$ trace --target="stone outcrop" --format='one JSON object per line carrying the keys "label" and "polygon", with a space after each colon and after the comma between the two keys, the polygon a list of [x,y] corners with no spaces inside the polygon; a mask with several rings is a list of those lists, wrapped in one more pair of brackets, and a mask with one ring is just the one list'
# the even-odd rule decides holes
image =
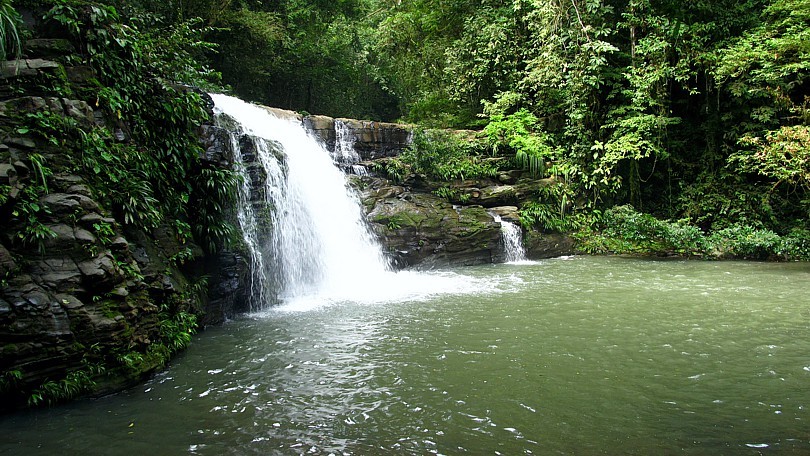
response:
{"label": "stone outcrop", "polygon": [[458,206],[429,193],[416,191],[402,186],[392,185],[378,178],[359,178],[366,184],[362,197],[368,216],[392,258],[399,267],[431,268],[455,265],[460,266],[492,263],[503,261],[504,255],[500,224],[480,205]]}
{"label": "stone outcrop", "polygon": [[561,233],[543,233],[535,231],[529,231],[524,238],[524,245],[526,249],[526,256],[530,259],[541,259],[572,255],[576,253],[574,244],[574,240],[570,235]]}
{"label": "stone outcrop", "polygon": [[334,118],[323,116],[308,116],[303,118],[304,126],[324,143],[330,152],[334,152],[337,138],[337,131],[341,128],[345,129],[346,134],[352,139],[354,149],[358,154],[361,160],[371,160],[398,155],[411,144],[412,126],[399,124],[340,118]]}
{"label": "stone outcrop", "polygon": [[[400,184],[375,176],[352,176],[351,181],[359,192],[369,221],[398,267],[428,268],[496,263],[504,261],[505,255],[500,223],[495,221],[494,214],[511,223],[519,223],[518,205],[535,196],[537,189],[551,183],[546,179],[532,179],[518,172],[508,192],[497,191],[505,186],[494,179],[489,179],[436,183],[412,175]],[[531,260],[573,254],[573,240],[567,235],[531,232],[526,234],[527,257]],[[448,198],[436,196],[436,190],[450,188]]]}
{"label": "stone outcrop", "polygon": [[[221,250],[214,255],[205,257],[201,266],[203,271],[210,277],[205,310],[200,322],[205,325],[217,324],[234,315],[246,311],[249,299],[249,270],[248,261],[238,248]],[[231,146],[229,133],[223,128],[212,125],[201,126],[200,133],[204,148],[202,159],[212,165],[224,168],[232,167],[234,163],[234,151]],[[253,188],[263,192],[263,186],[259,186],[258,181],[263,180],[263,176],[256,175],[262,168],[253,164],[254,159],[242,157],[242,161],[252,170]],[[227,215],[232,225],[238,226],[236,218],[236,208],[229,208],[231,212]]]}

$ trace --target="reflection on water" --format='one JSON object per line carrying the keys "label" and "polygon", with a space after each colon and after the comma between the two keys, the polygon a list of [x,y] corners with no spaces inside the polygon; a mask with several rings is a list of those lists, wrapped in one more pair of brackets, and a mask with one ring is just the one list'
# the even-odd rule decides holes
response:
{"label": "reflection on water", "polygon": [[489,266],[459,270],[472,286],[449,293],[430,293],[414,299],[355,302],[328,301],[328,305],[289,306],[236,320],[199,335],[190,349],[147,384],[111,397],[2,418],[0,449],[4,454],[134,454],[462,454],[807,454],[810,450],[810,310],[806,296],[810,275],[809,265],[639,260],[573,257],[530,264]]}

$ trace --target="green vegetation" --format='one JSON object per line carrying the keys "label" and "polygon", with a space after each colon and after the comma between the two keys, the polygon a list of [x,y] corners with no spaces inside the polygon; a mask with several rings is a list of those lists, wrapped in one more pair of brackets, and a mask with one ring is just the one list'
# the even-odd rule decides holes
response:
{"label": "green vegetation", "polygon": [[577,231],[585,222],[585,216],[581,213],[573,214],[571,202],[573,195],[571,187],[562,182],[555,182],[550,185],[537,188],[535,199],[527,201],[521,208],[519,213],[521,225],[527,230],[534,229],[550,232],[564,232]]}
{"label": "green vegetation", "polygon": [[[507,116],[500,114],[494,114],[490,117],[490,121],[483,131],[494,153],[514,153],[516,165],[528,169],[534,176],[542,176],[546,170],[546,161],[552,160],[554,156],[554,149],[549,143],[551,138],[540,129],[538,118],[526,109],[521,109],[516,112]],[[508,151],[501,151],[505,147]]]}
{"label": "green vegetation", "polygon": [[[195,58],[212,46],[200,38],[207,28],[194,28],[198,21],[183,22],[168,28],[158,27],[149,22],[149,16],[135,16],[125,21],[113,7],[100,4],[89,5],[60,1],[46,4],[45,23],[64,28],[73,42],[82,44],[82,59],[96,71],[95,88],[87,96],[114,121],[105,126],[83,124],[71,117],[48,111],[29,113],[17,133],[32,135],[66,151],[79,166],[75,171],[87,178],[103,202],[125,223],[148,229],[155,228],[166,219],[192,227],[201,245],[213,250],[231,240],[234,228],[217,214],[233,200],[238,177],[233,171],[209,168],[199,160],[201,150],[197,128],[208,116],[202,97],[187,86],[210,87],[217,81],[216,75]],[[32,154],[28,156],[43,190],[47,194],[47,170],[40,155]],[[111,129],[124,127],[128,141],[121,142]],[[35,230],[23,238],[39,241],[44,237],[42,230]],[[38,212],[29,206],[21,208],[21,212]]]}
{"label": "green vegetation", "polygon": [[9,57],[19,57],[22,53],[20,31],[22,20],[21,16],[12,5],[10,0],[0,0],[0,61],[5,60]]}
{"label": "green vegetation", "polygon": [[446,181],[456,179],[472,179],[480,177],[492,177],[497,173],[498,167],[489,158],[486,154],[486,150],[475,141],[471,141],[461,135],[439,130],[421,130],[417,129],[414,133],[412,143],[409,147],[400,157],[401,161],[410,166],[412,172],[425,175],[430,178]]}
{"label": "green vegetation", "polygon": [[757,260],[777,259],[810,261],[810,239],[807,232],[797,230],[782,236],[770,230],[754,228],[749,225],[736,224],[707,235],[697,227],[682,221],[669,222],[657,219],[651,215],[638,212],[630,206],[617,206],[606,211],[596,220],[584,227],[575,234],[580,249],[588,253],[646,254],[695,256],[704,258],[729,257]]}
{"label": "green vegetation", "polygon": [[[506,159],[540,177],[557,176],[566,186],[566,213],[581,214],[625,204],[662,219],[679,219],[708,233],[738,225],[772,231],[781,236],[809,230],[810,198],[808,69],[810,3],[806,0],[758,0],[685,3],[671,0],[549,0],[497,2],[474,0],[393,2],[388,0],[285,0],[267,3],[194,1],[176,5],[150,0],[118,0],[112,5],[87,8],[68,2],[57,2],[50,16],[84,42],[91,61],[101,72],[98,103],[119,115],[145,119],[131,133],[165,155],[155,155],[174,169],[194,170],[189,156],[179,145],[190,132],[182,126],[195,119],[193,94],[159,81],[173,81],[205,86],[220,77],[240,96],[266,104],[306,112],[387,120],[402,119],[426,126],[483,129],[479,140],[465,147],[429,130],[416,135],[414,148],[403,157],[380,164],[377,170],[400,182],[411,171],[439,181],[493,175]],[[154,225],[167,210],[149,211],[156,204],[194,199],[184,185],[216,178],[227,187],[233,179],[198,170],[194,176],[161,174],[145,160],[126,192],[140,197],[116,202],[122,211]],[[526,221],[550,225],[557,201],[538,201],[524,208]],[[229,237],[229,227],[198,223],[193,232],[218,242]],[[121,164],[141,163],[134,151],[116,151],[111,157],[125,157]],[[215,204],[187,216],[212,221]],[[126,79],[131,70],[153,74],[156,78]],[[149,116],[169,117],[166,125],[149,124]],[[138,98],[144,92],[174,94],[168,97]],[[103,155],[96,164],[111,165]],[[110,144],[106,132],[99,141]]]}
{"label": "green vegetation", "polygon": [[[808,23],[810,4],[807,0],[770,0],[695,2],[636,0],[514,1],[510,2],[424,0],[394,4],[383,3],[382,21],[371,47],[387,57],[380,67],[402,102],[404,118],[427,125],[450,127],[483,127],[483,134],[494,151],[539,176],[557,176],[565,184],[567,215],[583,216],[626,204],[659,219],[675,219],[704,233],[743,233],[748,226],[765,245],[777,246],[765,233],[788,239],[804,239],[810,217],[808,141],[810,124]],[[543,197],[522,207],[523,223],[552,230],[575,229],[582,221],[565,226],[566,210],[558,211],[560,201]],[[688,253],[694,247],[689,244],[658,246]],[[767,257],[739,246],[740,257]],[[772,257],[798,257],[766,246]]]}

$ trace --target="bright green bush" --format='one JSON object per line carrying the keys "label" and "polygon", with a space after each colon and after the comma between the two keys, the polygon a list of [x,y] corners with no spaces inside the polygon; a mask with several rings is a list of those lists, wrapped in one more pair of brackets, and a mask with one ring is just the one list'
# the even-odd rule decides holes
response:
{"label": "bright green bush", "polygon": [[516,165],[528,170],[535,176],[541,176],[545,173],[546,161],[551,159],[554,151],[551,143],[551,139],[540,127],[537,117],[524,108],[511,115],[493,114],[490,119],[490,123],[484,128],[484,132],[490,145],[496,153],[510,154],[514,153]]}
{"label": "bright green bush", "polygon": [[424,174],[431,178],[447,181],[457,179],[470,179],[496,176],[498,169],[497,165],[485,154],[484,149],[478,142],[443,131],[437,130],[415,130],[412,143],[401,156],[402,161],[411,166],[411,171],[415,173]]}
{"label": "bright green bush", "polygon": [[795,229],[788,234],[782,237],[781,242],[778,248],[778,254],[789,260],[795,260],[810,261],[810,230],[804,229]]}
{"label": "bright green bush", "polygon": [[671,222],[657,219],[651,215],[638,212],[630,206],[618,206],[605,211],[599,220],[588,226],[584,225],[575,235],[580,249],[587,253],[627,253],[692,255],[710,257],[727,257],[754,260],[783,259],[788,260],[810,260],[810,230],[797,229],[783,236],[767,229],[756,228],[746,224],[736,224],[714,232],[707,236],[698,227],[680,222]]}
{"label": "bright green bush", "polygon": [[604,236],[619,238],[626,240],[632,245],[634,250],[660,253],[665,252],[684,254],[701,254],[707,250],[708,244],[702,232],[696,227],[675,222],[662,221],[648,214],[640,213],[630,206],[619,206],[605,211],[603,222],[605,227],[603,232]]}
{"label": "bright green bush", "polygon": [[659,254],[704,255],[710,250],[710,244],[700,229],[694,226],[681,223],[660,220],[650,215],[636,211],[633,207],[624,205],[606,210],[596,225],[600,230],[589,228],[583,229],[576,237],[582,249],[590,253],[636,253]]}
{"label": "bright green bush", "polygon": [[782,240],[779,235],[770,230],[764,229],[756,229],[748,225],[736,225],[717,231],[711,235],[710,240],[716,252],[723,254],[746,259],[761,260],[765,260],[771,257],[776,256],[782,244]]}

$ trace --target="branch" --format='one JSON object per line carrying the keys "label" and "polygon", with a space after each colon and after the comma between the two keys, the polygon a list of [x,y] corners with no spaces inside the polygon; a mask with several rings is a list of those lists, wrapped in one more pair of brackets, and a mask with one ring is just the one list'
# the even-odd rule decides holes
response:
{"label": "branch", "polygon": [[576,13],[578,20],[579,23],[588,42],[592,41],[588,33],[585,25],[582,20],[581,15],[578,8],[577,7],[575,0],[571,0],[572,5]]}

